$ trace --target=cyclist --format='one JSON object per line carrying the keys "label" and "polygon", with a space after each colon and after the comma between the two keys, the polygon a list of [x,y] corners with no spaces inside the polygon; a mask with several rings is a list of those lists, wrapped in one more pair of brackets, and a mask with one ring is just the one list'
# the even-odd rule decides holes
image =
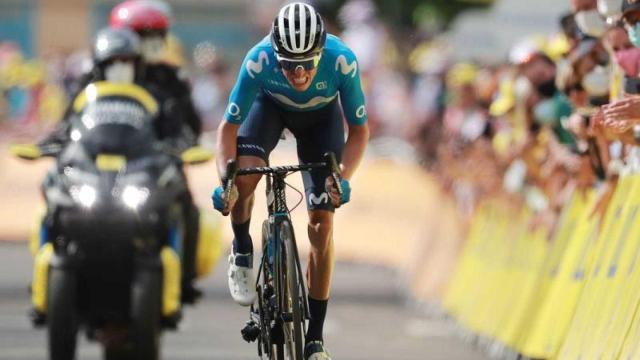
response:
{"label": "cyclist", "polygon": [[[164,58],[170,22],[170,15],[162,2],[149,0],[128,0],[114,7],[111,12],[110,23],[110,28],[127,28],[135,32],[140,38],[141,54],[145,65],[144,74],[140,84],[153,94],[167,114],[167,120],[158,124],[156,130],[161,138],[169,137],[178,138],[183,142],[182,147],[187,147],[196,144],[201,132],[201,121],[191,100],[191,91],[190,86],[180,69],[165,62]],[[181,132],[180,137],[174,135]],[[184,123],[188,127],[182,127]]]}
{"label": "cyclist", "polygon": [[[350,200],[350,181],[364,154],[369,134],[365,104],[356,57],[338,37],[326,33],[322,18],[311,5],[301,3],[293,3],[283,6],[273,21],[271,32],[247,53],[231,95],[224,119],[219,127],[217,142],[217,166],[224,185],[227,160],[237,159],[239,167],[265,166],[285,127],[295,135],[299,160],[303,163],[320,162],[325,152],[334,152],[341,163],[343,196],[339,197],[333,187],[333,182],[327,170],[318,170],[303,174],[309,219],[308,232],[311,248],[307,272],[311,318],[306,336],[305,359],[330,359],[323,342],[323,325],[329,297],[333,264],[333,243],[332,234],[334,208]],[[230,211],[234,237],[229,262],[228,281],[231,294],[236,303],[246,306],[252,304],[256,297],[252,239],[248,233],[255,189],[260,179],[258,175],[239,177],[228,202],[224,197],[224,189],[220,185],[212,194],[214,207],[225,214]],[[346,143],[342,112],[348,123],[348,136]]]}
{"label": "cyclist", "polygon": [[[128,28],[139,35],[141,52],[145,67],[144,76],[139,83],[152,94],[161,106],[161,121],[156,121],[155,126],[159,138],[170,144],[172,148],[181,151],[197,144],[202,128],[201,120],[191,99],[191,88],[180,69],[165,62],[164,58],[170,24],[170,11],[165,2],[149,0],[129,0],[119,4],[111,10],[110,28]],[[182,298],[185,302],[192,303],[201,296],[201,291],[193,286],[196,276],[195,260],[199,229],[199,211],[189,192],[182,203],[187,225],[185,229],[184,257]]]}

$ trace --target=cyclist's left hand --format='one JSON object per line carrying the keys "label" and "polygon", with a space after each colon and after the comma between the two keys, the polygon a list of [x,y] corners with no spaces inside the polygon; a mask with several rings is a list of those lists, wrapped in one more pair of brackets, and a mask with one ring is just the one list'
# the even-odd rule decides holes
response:
{"label": "cyclist's left hand", "polygon": [[325,190],[330,197],[333,204],[337,207],[350,201],[350,196],[351,190],[349,181],[345,179],[340,180],[341,187],[342,185],[343,192],[342,196],[339,195],[334,185],[333,177],[329,176],[325,182]]}

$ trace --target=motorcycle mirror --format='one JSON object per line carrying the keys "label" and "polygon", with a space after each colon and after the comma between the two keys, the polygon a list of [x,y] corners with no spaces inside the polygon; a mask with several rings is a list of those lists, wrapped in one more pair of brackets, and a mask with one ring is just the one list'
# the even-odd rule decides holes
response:
{"label": "motorcycle mirror", "polygon": [[14,156],[27,160],[36,160],[42,157],[41,149],[36,145],[32,144],[14,144],[10,146],[10,153]]}
{"label": "motorcycle mirror", "polygon": [[195,146],[190,148],[181,153],[181,158],[183,162],[192,165],[205,163],[211,160],[215,156],[211,151],[199,146]]}

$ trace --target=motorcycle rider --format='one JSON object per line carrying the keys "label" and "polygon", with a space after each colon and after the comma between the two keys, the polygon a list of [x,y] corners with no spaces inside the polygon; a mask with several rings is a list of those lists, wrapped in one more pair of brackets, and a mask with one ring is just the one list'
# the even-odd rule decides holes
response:
{"label": "motorcycle rider", "polygon": [[[128,0],[114,7],[110,16],[110,27],[116,29],[127,28],[135,32],[140,38],[142,58],[145,66],[144,75],[139,84],[151,92],[161,106],[161,111],[164,115],[165,121],[159,121],[156,130],[161,139],[169,138],[173,142],[172,146],[180,150],[196,145],[202,129],[201,120],[191,99],[191,88],[178,67],[165,63],[164,58],[170,22],[169,8],[163,2],[148,0]],[[196,277],[195,262],[199,228],[199,212],[190,193],[183,200],[183,208],[186,218],[183,271],[183,300],[188,303],[192,303],[201,296],[201,291],[192,285]]]}
{"label": "motorcycle rider", "polygon": [[[191,141],[196,141],[201,133],[202,124],[192,102],[190,86],[180,69],[165,62],[164,58],[167,44],[167,36],[170,24],[170,16],[165,8],[158,1],[142,0],[128,0],[113,8],[110,18],[110,27],[115,29],[120,28],[128,28],[140,36],[141,54],[145,64],[144,76],[140,84],[157,97],[167,113],[168,111],[178,124],[187,124],[191,134],[182,134],[187,141],[189,136],[195,137]],[[172,124],[168,123],[159,129],[161,136],[165,134],[173,134],[175,129],[170,128]]]}
{"label": "motorcycle rider", "polygon": [[[74,100],[88,84],[99,81],[107,81],[117,83],[133,83],[138,81],[142,74],[143,66],[140,54],[140,40],[136,34],[127,29],[112,30],[107,28],[98,32],[93,47],[93,68],[80,79],[79,91],[70,98]],[[70,121],[69,120],[73,113],[73,100],[71,101],[57,127],[43,140],[38,143],[42,145],[57,145],[62,146],[71,140],[69,132]]]}

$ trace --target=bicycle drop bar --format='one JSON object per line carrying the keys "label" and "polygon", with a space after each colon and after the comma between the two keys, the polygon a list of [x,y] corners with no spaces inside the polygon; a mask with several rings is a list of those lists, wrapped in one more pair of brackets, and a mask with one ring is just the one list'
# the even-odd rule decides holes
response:
{"label": "bicycle drop bar", "polygon": [[300,171],[306,171],[318,168],[326,168],[328,164],[322,163],[312,163],[308,164],[298,165],[285,166],[263,167],[258,167],[244,168],[237,170],[236,176],[248,175],[257,174],[273,174],[293,172]]}
{"label": "bicycle drop bar", "polygon": [[229,199],[231,189],[234,183],[236,176],[250,175],[255,174],[285,174],[290,172],[305,171],[320,168],[328,168],[334,181],[334,186],[341,197],[343,193],[343,189],[340,182],[340,170],[334,153],[329,152],[324,155],[324,162],[285,166],[263,167],[254,167],[238,169],[236,161],[232,159],[227,162],[225,190],[226,199]]}
{"label": "bicycle drop bar", "polygon": [[[225,198],[227,203],[226,207],[228,207],[228,204],[235,179],[237,172],[237,164],[234,159],[230,159],[227,163],[226,174],[226,180],[224,184],[223,183],[225,194]],[[222,211],[225,216],[229,213],[230,209],[224,209],[228,211]]]}
{"label": "bicycle drop bar", "polygon": [[324,154],[324,158],[327,165],[328,166],[334,181],[334,185],[337,191],[339,196],[342,197],[343,193],[343,189],[340,180],[341,172],[335,157],[335,153],[329,152]]}

